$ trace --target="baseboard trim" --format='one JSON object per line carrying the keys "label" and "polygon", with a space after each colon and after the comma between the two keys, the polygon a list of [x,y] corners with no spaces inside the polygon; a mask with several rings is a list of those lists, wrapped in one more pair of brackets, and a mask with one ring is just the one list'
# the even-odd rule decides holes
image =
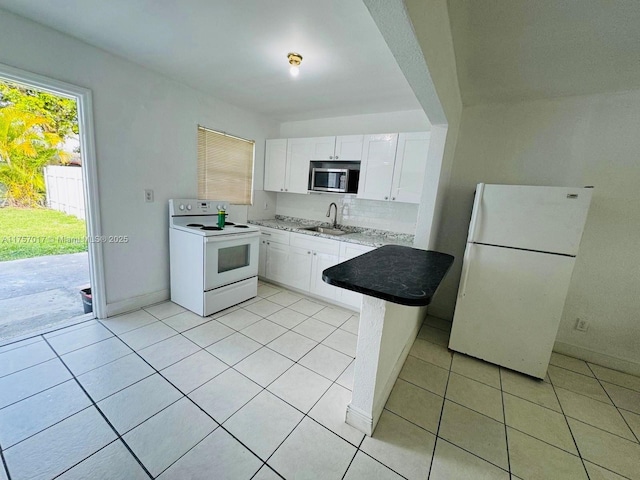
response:
{"label": "baseboard trim", "polygon": [[331,299],[317,295],[308,291],[305,291],[292,286],[288,285],[263,277],[258,277],[259,281],[281,287],[319,301],[327,305],[336,306],[341,308],[347,310],[351,311],[355,313],[360,313],[360,309],[356,309],[352,306],[345,304],[334,299]]}
{"label": "baseboard trim", "polygon": [[144,307],[168,300],[170,299],[170,293],[169,289],[165,289],[116,302],[107,304],[107,317],[111,317],[120,314],[138,310]]}
{"label": "baseboard trim", "polygon": [[374,426],[373,418],[368,415],[364,412],[350,404],[347,407],[346,413],[345,422],[353,427],[369,436],[371,436],[373,432]]}
{"label": "baseboard trim", "polygon": [[640,363],[625,359],[615,357],[588,349],[583,347],[563,342],[556,341],[554,345],[553,351],[609,368],[640,377]]}

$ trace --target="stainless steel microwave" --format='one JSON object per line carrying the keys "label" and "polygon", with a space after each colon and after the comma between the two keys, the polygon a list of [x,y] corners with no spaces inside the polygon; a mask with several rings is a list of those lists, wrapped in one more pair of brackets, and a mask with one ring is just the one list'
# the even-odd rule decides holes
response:
{"label": "stainless steel microwave", "polygon": [[346,168],[312,168],[310,190],[315,191],[339,193],[357,193],[357,189],[360,171]]}

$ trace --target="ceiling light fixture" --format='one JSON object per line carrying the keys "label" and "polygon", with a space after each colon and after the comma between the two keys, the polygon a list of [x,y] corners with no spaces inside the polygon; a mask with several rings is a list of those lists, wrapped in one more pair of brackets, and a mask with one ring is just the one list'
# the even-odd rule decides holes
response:
{"label": "ceiling light fixture", "polygon": [[295,77],[297,77],[299,73],[299,66],[301,63],[303,57],[300,54],[292,52],[287,55],[287,57],[291,66],[290,70],[290,74]]}

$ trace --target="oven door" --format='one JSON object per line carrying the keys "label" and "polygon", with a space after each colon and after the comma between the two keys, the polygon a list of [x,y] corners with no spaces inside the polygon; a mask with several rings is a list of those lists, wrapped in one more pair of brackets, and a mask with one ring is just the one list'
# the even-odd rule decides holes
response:
{"label": "oven door", "polygon": [[253,232],[234,235],[220,235],[205,238],[205,251],[204,260],[205,264],[204,275],[204,287],[206,291],[256,276],[258,271],[259,240],[260,232]]}

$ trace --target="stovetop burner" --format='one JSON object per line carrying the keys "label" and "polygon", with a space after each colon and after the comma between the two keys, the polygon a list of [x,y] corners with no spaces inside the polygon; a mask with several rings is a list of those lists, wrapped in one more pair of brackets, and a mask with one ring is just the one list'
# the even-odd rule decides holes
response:
{"label": "stovetop burner", "polygon": [[188,224],[185,226],[190,227],[204,227],[204,225],[202,224]]}
{"label": "stovetop burner", "polygon": [[202,225],[201,230],[209,230],[218,231],[222,230],[222,228],[215,226],[203,226]]}
{"label": "stovetop burner", "polygon": [[250,228],[246,225],[235,225],[235,228]]}

